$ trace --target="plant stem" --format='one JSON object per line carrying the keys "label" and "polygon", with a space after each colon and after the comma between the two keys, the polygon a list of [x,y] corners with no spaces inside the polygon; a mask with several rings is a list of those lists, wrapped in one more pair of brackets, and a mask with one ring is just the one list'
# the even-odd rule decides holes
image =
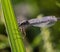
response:
{"label": "plant stem", "polygon": [[6,25],[7,30],[10,43],[12,52],[25,52],[25,50],[24,46],[21,35],[22,35],[18,28],[18,26],[16,18],[14,14],[14,12],[12,8],[11,1],[9,0],[1,0],[2,7],[4,15],[4,17]]}
{"label": "plant stem", "polygon": [[44,40],[44,50],[47,52],[54,52],[54,50],[52,46],[52,44],[50,40],[51,40],[50,37],[50,32],[48,28],[41,28],[42,33],[41,31],[43,42]]}

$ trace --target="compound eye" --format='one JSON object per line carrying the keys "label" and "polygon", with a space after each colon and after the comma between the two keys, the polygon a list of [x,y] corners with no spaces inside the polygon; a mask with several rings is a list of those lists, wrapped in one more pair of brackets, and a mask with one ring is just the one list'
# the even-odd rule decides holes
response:
{"label": "compound eye", "polygon": [[22,23],[21,22],[20,26],[27,25],[29,25],[29,23],[30,22],[26,21]]}

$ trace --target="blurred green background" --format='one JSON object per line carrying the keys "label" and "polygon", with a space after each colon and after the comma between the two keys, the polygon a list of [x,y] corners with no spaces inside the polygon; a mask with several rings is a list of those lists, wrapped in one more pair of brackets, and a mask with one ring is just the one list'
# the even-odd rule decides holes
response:
{"label": "blurred green background", "polygon": [[[22,40],[24,40],[24,43],[26,48],[26,52],[49,52],[45,50],[50,50],[48,49],[46,49],[46,47],[50,48],[52,49],[51,50],[54,50],[51,52],[55,51],[53,52],[60,52],[60,21],[57,21],[59,22],[55,22],[57,23],[53,26],[44,31],[44,29],[36,27],[34,27],[32,26],[27,28],[26,31],[26,37]],[[24,4],[28,5],[28,10],[26,14],[24,15],[26,15],[28,19],[35,18],[37,18],[37,16],[41,16],[39,17],[46,16],[53,16],[60,17],[60,0],[11,0],[13,8],[15,12],[16,17],[17,17],[21,14],[20,10],[21,11],[19,7],[22,5],[20,4]],[[9,45],[9,41],[8,43],[9,39],[8,41],[8,35],[6,31],[3,15],[1,3],[0,4],[0,52],[11,52],[10,46]],[[47,38],[48,40],[48,44],[49,42],[50,44],[47,45],[46,46],[44,49],[44,45],[47,44],[47,42],[43,42],[46,41],[43,39],[47,37],[49,38]],[[42,35],[40,35],[44,33],[45,31],[47,35]],[[51,43],[51,45],[51,47],[49,47],[50,45]],[[41,37],[43,36],[44,38]]]}

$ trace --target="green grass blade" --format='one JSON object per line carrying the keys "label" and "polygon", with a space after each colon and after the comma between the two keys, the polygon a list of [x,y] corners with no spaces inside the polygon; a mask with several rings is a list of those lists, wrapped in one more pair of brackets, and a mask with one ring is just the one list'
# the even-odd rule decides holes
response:
{"label": "green grass blade", "polygon": [[16,19],[14,13],[13,8],[12,10],[12,6],[10,0],[1,0],[2,7],[4,15],[4,17],[5,21],[8,34],[10,42],[12,52],[25,52],[24,44],[23,43],[21,35],[21,31],[20,33],[19,31]]}

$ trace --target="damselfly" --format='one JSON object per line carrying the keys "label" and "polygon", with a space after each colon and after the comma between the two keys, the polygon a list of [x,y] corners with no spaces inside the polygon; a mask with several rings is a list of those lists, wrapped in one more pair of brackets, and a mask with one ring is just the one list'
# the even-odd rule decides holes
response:
{"label": "damselfly", "polygon": [[56,18],[55,16],[45,16],[47,17],[37,18],[36,18],[28,20],[24,20],[19,23],[19,28],[20,26],[23,33],[24,34],[26,35],[25,29],[27,28],[25,27],[31,26],[40,27],[44,28],[42,27],[50,27],[54,25],[57,21],[58,20],[60,20],[60,18]]}

